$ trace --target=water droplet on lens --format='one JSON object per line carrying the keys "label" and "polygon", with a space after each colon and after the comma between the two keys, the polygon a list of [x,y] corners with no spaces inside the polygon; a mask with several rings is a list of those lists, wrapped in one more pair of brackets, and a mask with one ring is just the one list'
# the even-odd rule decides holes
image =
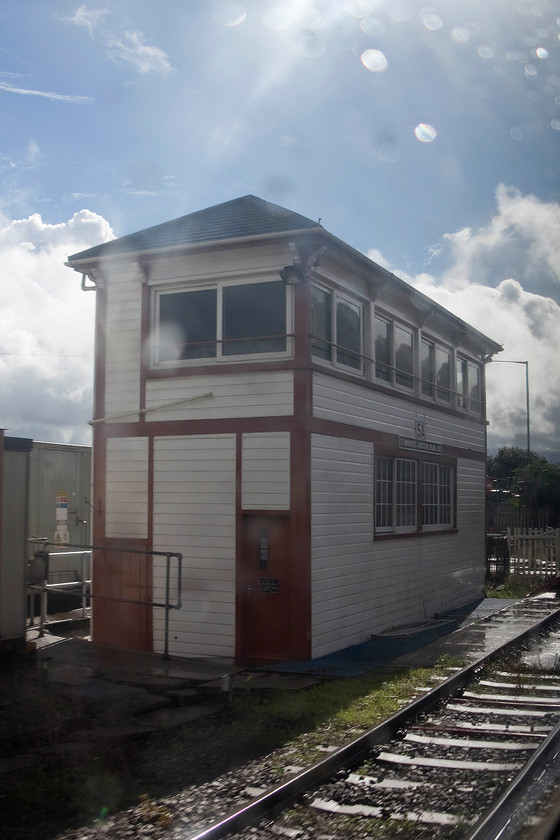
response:
{"label": "water droplet on lens", "polygon": [[433,141],[437,136],[437,132],[435,128],[429,124],[421,123],[416,127],[414,131],[416,138],[420,141],[425,143],[429,143]]}
{"label": "water droplet on lens", "polygon": [[382,143],[377,150],[377,156],[380,161],[386,163],[396,163],[400,159],[401,153],[399,147],[392,143]]}
{"label": "water droplet on lens", "polygon": [[443,27],[443,22],[441,18],[435,14],[431,13],[427,14],[423,17],[423,23],[425,27],[429,30],[433,31],[437,31]]}
{"label": "water droplet on lens", "polygon": [[347,0],[346,7],[348,12],[353,16],[359,18],[365,17],[371,13],[375,4],[374,0]]}
{"label": "water droplet on lens", "polygon": [[535,78],[538,74],[537,68],[534,65],[530,64],[526,64],[524,69],[525,71],[525,76],[528,78]]}
{"label": "water droplet on lens", "polygon": [[515,126],[510,129],[510,136],[515,140],[522,140],[524,136],[524,131],[519,127]]}
{"label": "water droplet on lens", "polygon": [[368,49],[361,54],[361,61],[365,68],[372,72],[376,73],[385,71],[388,66],[388,62],[385,56],[381,51],[373,49]]}
{"label": "water droplet on lens", "polygon": [[246,12],[244,7],[241,3],[232,1],[230,2],[222,2],[217,8],[214,13],[214,20],[220,25],[228,27],[236,26],[242,23],[246,17]]}
{"label": "water droplet on lens", "polygon": [[298,43],[298,49],[301,54],[309,58],[316,58],[322,56],[326,51],[326,44],[322,38],[314,34],[310,34]]}
{"label": "water droplet on lens", "polygon": [[536,49],[536,54],[537,58],[542,59],[540,60],[546,59],[550,56],[548,52],[545,48],[541,47],[540,47]]}
{"label": "water droplet on lens", "polygon": [[364,32],[374,38],[383,37],[386,33],[386,25],[381,19],[371,16],[367,16],[361,22],[360,27]]}
{"label": "water droplet on lens", "polygon": [[478,47],[477,51],[480,57],[487,60],[494,57],[494,49],[490,46],[485,44]]}
{"label": "water droplet on lens", "polygon": [[460,44],[465,43],[469,41],[471,36],[470,32],[466,28],[460,27],[455,27],[451,32],[451,36],[454,41]]}

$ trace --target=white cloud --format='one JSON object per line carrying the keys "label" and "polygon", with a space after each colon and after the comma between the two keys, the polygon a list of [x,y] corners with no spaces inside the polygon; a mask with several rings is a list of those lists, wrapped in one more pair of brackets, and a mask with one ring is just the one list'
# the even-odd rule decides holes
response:
{"label": "white cloud", "polygon": [[494,451],[501,446],[526,446],[526,394],[524,365],[505,364],[500,360],[529,361],[531,448],[547,457],[558,458],[560,454],[560,395],[558,367],[560,356],[560,241],[557,232],[560,227],[560,206],[553,202],[546,202],[501,185],[496,192],[496,214],[488,225],[475,231],[468,228],[444,235],[441,249],[433,249],[429,268],[436,269],[439,260],[445,260],[445,269],[412,276],[387,263],[379,252],[370,251],[368,256],[388,268],[489,337],[503,345],[504,351],[496,356],[500,363],[487,365],[487,409],[489,421],[488,438],[489,450]]}
{"label": "white cloud", "polygon": [[495,286],[503,280],[513,277],[520,281],[525,289],[552,297],[560,303],[560,250],[558,232],[560,228],[560,205],[552,202],[545,202],[531,195],[523,195],[514,188],[501,185],[496,189],[496,201],[497,211],[490,223],[474,232],[469,227],[444,236],[445,248],[453,260],[453,273],[446,273],[446,284],[458,287],[475,281],[487,286]]}
{"label": "white cloud", "polygon": [[60,94],[56,93],[26,88],[16,87],[5,82],[0,82],[0,90],[5,92],[23,95],[41,97],[56,101],[64,101],[79,104],[93,101],[91,97],[75,95]]}
{"label": "white cloud", "polygon": [[65,223],[47,225],[38,213],[19,220],[0,220],[0,292],[3,302],[0,311],[0,425],[12,435],[59,442],[90,443],[90,431],[87,424],[92,412],[94,294],[84,294],[80,288],[80,276],[63,265],[69,255],[114,237],[110,227],[103,218],[87,210],[81,210]]}
{"label": "white cloud", "polygon": [[105,16],[109,14],[109,12],[104,10],[88,10],[86,6],[84,5],[78,7],[71,17],[62,17],[61,20],[74,24],[78,26],[87,28],[91,36],[93,36],[94,31],[99,25]]}
{"label": "white cloud", "polygon": [[137,30],[128,30],[121,32],[108,24],[103,28],[104,19],[110,14],[108,10],[89,10],[86,5],[81,5],[71,17],[60,17],[63,22],[72,24],[88,29],[90,36],[94,37],[98,30],[101,38],[107,48],[109,58],[113,61],[131,66],[142,75],[156,75],[165,77],[175,72],[165,52],[159,48],[145,42],[144,34]]}
{"label": "white cloud", "polygon": [[109,57],[113,60],[131,65],[135,69],[142,75],[152,74],[166,76],[173,72],[173,68],[169,62],[165,52],[158,48],[145,43],[143,33],[135,30],[126,32],[121,36],[110,36],[105,40],[109,50]]}

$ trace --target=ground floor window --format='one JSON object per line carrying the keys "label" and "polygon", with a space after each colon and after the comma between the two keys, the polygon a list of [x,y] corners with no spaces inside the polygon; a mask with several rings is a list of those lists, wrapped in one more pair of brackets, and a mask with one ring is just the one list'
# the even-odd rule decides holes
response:
{"label": "ground floor window", "polygon": [[416,530],[417,510],[417,466],[416,461],[409,459],[378,457],[376,461],[375,488],[376,493],[375,506],[375,525],[377,531],[386,532],[403,532]]}
{"label": "ground floor window", "polygon": [[451,528],[454,522],[454,470],[452,465],[420,461],[397,457],[377,456],[375,460],[375,530],[377,534],[400,533],[410,533]]}
{"label": "ground floor window", "polygon": [[422,466],[423,470],[422,479],[422,526],[426,529],[441,527],[451,527],[453,523],[452,488],[452,470],[450,466],[433,463],[424,463]]}

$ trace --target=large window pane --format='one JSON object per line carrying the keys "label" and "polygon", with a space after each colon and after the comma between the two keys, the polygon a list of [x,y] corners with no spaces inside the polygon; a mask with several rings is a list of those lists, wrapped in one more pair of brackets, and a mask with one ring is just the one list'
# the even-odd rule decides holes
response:
{"label": "large window pane", "polygon": [[311,329],[312,335],[312,354],[325,360],[330,361],[332,357],[332,295],[327,291],[313,285],[312,292]]}
{"label": "large window pane", "polygon": [[450,356],[448,352],[442,348],[436,347],[435,353],[436,371],[437,395],[438,399],[450,402],[451,397],[450,382]]}
{"label": "large window pane", "polygon": [[467,361],[458,358],[456,366],[456,381],[457,403],[458,407],[463,408],[467,408],[468,398],[468,380]]}
{"label": "large window pane", "polygon": [[282,281],[267,283],[259,283],[236,286],[227,286],[223,287],[222,308],[222,355],[236,355],[284,351],[286,347],[286,287]]}
{"label": "large window pane", "polygon": [[434,393],[435,377],[435,348],[433,343],[422,340],[420,346],[420,357],[422,384],[422,394],[433,397]]}
{"label": "large window pane", "polygon": [[374,320],[375,338],[375,373],[376,377],[385,381],[390,381],[391,377],[391,324],[388,322],[376,317]]}
{"label": "large window pane", "polygon": [[359,307],[343,300],[338,300],[336,311],[336,328],[337,362],[355,369],[361,369],[361,311]]}
{"label": "large window pane", "polygon": [[217,293],[215,289],[173,293],[162,293],[159,297],[159,361],[171,361],[212,357],[216,356],[216,307]]}
{"label": "large window pane", "polygon": [[482,407],[481,404],[480,371],[479,366],[469,363],[468,366],[469,402],[469,411],[479,415]]}
{"label": "large window pane", "polygon": [[395,365],[396,371],[395,378],[398,385],[412,389],[414,384],[413,377],[413,337],[411,332],[395,324],[394,329],[395,357]]}

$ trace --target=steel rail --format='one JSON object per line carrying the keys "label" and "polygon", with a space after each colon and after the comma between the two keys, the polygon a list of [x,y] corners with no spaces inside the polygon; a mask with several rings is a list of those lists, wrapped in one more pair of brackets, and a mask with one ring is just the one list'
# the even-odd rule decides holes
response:
{"label": "steel rail", "polygon": [[465,840],[509,840],[519,835],[519,830],[527,818],[533,815],[535,805],[559,775],[558,757],[560,753],[560,723],[559,721],[499,798],[477,822],[469,834],[465,835]]}
{"label": "steel rail", "polygon": [[356,739],[280,785],[271,789],[249,804],[231,813],[218,822],[188,837],[187,840],[216,840],[254,825],[266,816],[274,816],[291,804],[305,792],[345,767],[356,766],[372,748],[388,742],[410,722],[461,691],[483,667],[533,637],[543,633],[560,620],[560,609],[556,609],[515,637],[503,643],[490,653],[481,657],[441,683]]}

